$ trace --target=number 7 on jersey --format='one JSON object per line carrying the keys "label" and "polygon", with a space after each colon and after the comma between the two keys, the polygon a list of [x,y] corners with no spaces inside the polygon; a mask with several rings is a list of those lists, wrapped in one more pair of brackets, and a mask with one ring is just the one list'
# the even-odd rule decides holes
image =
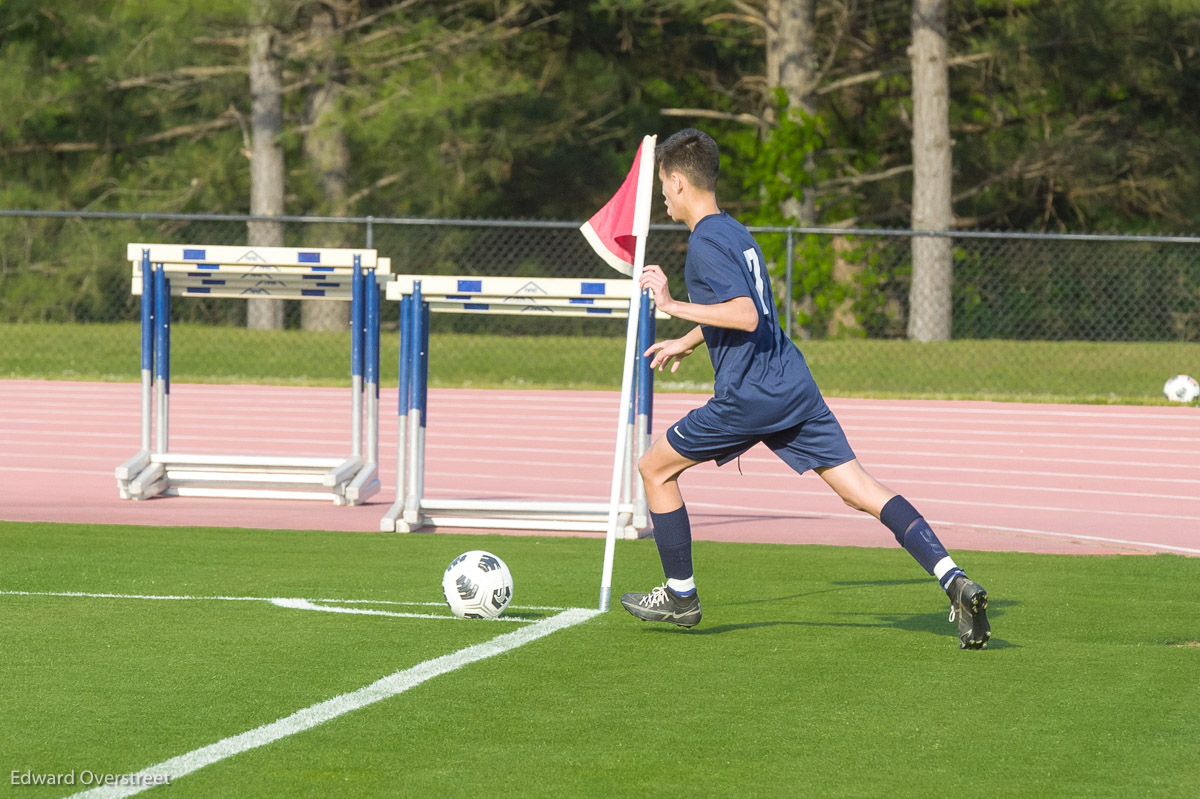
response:
{"label": "number 7 on jersey", "polygon": [[755,286],[764,316],[770,317],[768,306],[765,300],[765,287],[761,264],[760,264],[756,250],[753,247],[745,250],[743,254],[746,260],[748,268],[753,277]]}

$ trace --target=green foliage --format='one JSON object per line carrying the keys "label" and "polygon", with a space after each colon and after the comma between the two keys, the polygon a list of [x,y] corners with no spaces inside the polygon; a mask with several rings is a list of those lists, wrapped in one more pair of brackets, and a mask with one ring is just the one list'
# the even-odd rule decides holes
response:
{"label": "green foliage", "polygon": [[797,107],[789,108],[783,89],[777,89],[774,97],[778,121],[761,139],[753,129],[726,138],[727,145],[732,145],[733,155],[723,155],[722,167],[728,167],[732,158],[738,161],[743,192],[759,191],[761,204],[750,217],[755,224],[772,225],[794,224],[798,221],[795,215],[789,217],[785,210],[787,203],[800,197],[817,183],[819,172],[809,164],[814,153],[826,146],[827,133],[825,124],[819,116],[806,114]]}
{"label": "green foliage", "polygon": [[247,184],[228,183],[227,157],[237,152],[239,139],[231,129],[196,138],[183,148],[173,138],[158,145],[147,140],[176,128],[214,121],[240,94],[244,74],[218,74],[201,81],[176,73],[181,68],[210,69],[223,66],[214,50],[193,44],[193,36],[221,31],[238,13],[234,3],[206,3],[202,10],[180,3],[68,2],[46,9],[45,4],[9,3],[0,9],[0,27],[6,27],[12,44],[3,48],[3,88],[8,108],[0,128],[0,165],[6,178],[0,186],[0,207],[78,208],[101,207],[112,210],[194,210],[241,207]]}
{"label": "green foliage", "polygon": [[1050,340],[1125,341],[1200,341],[1200,315],[1196,301],[1200,284],[1200,262],[1190,250],[1174,245],[1129,243],[1111,246],[1103,255],[1078,243],[1049,248],[1036,241],[1014,242],[1002,255],[975,247],[960,247],[955,253],[955,302],[953,321],[955,338],[1012,338]]}
{"label": "green foliage", "polygon": [[[354,213],[388,214],[583,217],[608,195],[641,134],[691,123],[660,118],[659,108],[698,108],[731,114],[760,114],[774,101],[760,79],[765,65],[760,29],[747,21],[758,6],[722,0],[537,0],[443,4],[367,0],[338,12],[339,108],[351,158],[348,180]],[[951,68],[957,214],[995,226],[1190,231],[1200,204],[1200,119],[1196,118],[1200,41],[1194,2],[1167,0],[1135,4],[1104,0],[976,0],[950,7],[950,56],[973,59]],[[244,2],[169,3],[162,0],[68,0],[52,4],[13,0],[0,7],[0,92],[7,100],[0,126],[0,207],[236,211],[249,204],[245,139],[249,115],[244,38],[254,18]],[[765,222],[778,198],[815,186],[819,223],[849,218],[903,223],[911,185],[903,171],[881,181],[847,182],[909,162],[908,10],[895,3],[876,0],[814,18],[825,84],[872,76],[816,95],[819,141],[798,121],[784,119],[769,138],[778,143],[749,161],[728,164],[726,186],[744,187],[725,202],[756,210]],[[303,116],[314,55],[306,37],[311,5],[274,3],[266,12],[280,32],[287,91],[288,212],[321,210],[325,201],[301,152]],[[738,121],[701,122],[729,150],[744,152],[759,133]],[[819,148],[816,173],[807,176],[788,165],[809,143]]]}
{"label": "green foliage", "polygon": [[[911,196],[910,7],[892,0],[871,0],[836,9],[817,4],[815,33],[821,71],[811,116],[800,115],[763,81],[765,59],[761,28],[749,20],[765,5],[718,0],[513,0],[452,3],[365,0],[339,6],[335,40],[338,120],[349,156],[347,212],[366,215],[586,218],[613,193],[642,134],[699,124],[723,145],[721,204],[746,221],[780,225],[796,219],[793,200],[810,190],[815,224],[904,225]],[[954,146],[954,210],[962,226],[1193,233],[1200,221],[1200,30],[1194,1],[1166,0],[1132,4],[1115,0],[974,0],[949,7],[950,120]],[[247,37],[257,4],[226,0],[190,4],[160,0],[11,0],[0,5],[0,207],[132,211],[247,211],[249,204]],[[0,311],[5,319],[87,319],[125,314],[120,256],[131,227],[111,224],[85,231],[57,221],[0,226]],[[797,241],[796,320],[808,336],[891,334],[901,330],[906,269],[862,242],[840,241],[836,252],[805,238]],[[329,212],[331,203],[304,152],[309,95],[322,85],[309,29],[314,4],[273,2],[265,19],[277,28],[285,82],[286,211],[295,214]],[[778,286],[785,259],[781,242],[765,240]],[[1186,274],[1167,304],[1174,315],[1193,289]],[[183,227],[137,225],[139,237],[177,235]],[[743,121],[771,110],[776,123],[766,130]],[[690,118],[680,109],[700,109],[726,118]],[[982,297],[978,286],[966,286],[962,296]],[[982,329],[975,316],[962,329]]]}
{"label": "green foliage", "polygon": [[1191,2],[1122,3],[1111,0],[1083,0],[1071,3],[1027,2],[1018,5],[978,3],[961,11],[963,22],[977,16],[977,23],[959,50],[990,55],[980,68],[952,70],[951,122],[955,137],[956,193],[966,195],[955,204],[958,214],[1016,228],[1182,232],[1193,230],[1200,219],[1195,211],[1200,200],[1200,134],[1196,88],[1200,70],[1200,31]]}
{"label": "green foliage", "polygon": [[[833,238],[826,235],[798,234],[792,237],[794,269],[791,286],[795,321],[808,337],[864,336],[869,331],[877,332],[887,325],[885,296],[878,290],[888,277],[880,268],[878,249],[851,236]],[[779,89],[775,95],[778,122],[761,136],[755,131],[743,131],[726,137],[727,148],[722,157],[722,170],[729,171],[736,165],[744,193],[758,192],[757,203],[741,215],[746,223],[767,226],[801,225],[799,198],[815,190],[820,179],[831,171],[824,155],[831,147],[826,125],[820,116],[807,114],[797,107],[788,107],[786,96]],[[758,238],[776,287],[776,305],[783,311],[783,291],[787,291],[786,272],[788,236],[775,234],[760,234]]]}

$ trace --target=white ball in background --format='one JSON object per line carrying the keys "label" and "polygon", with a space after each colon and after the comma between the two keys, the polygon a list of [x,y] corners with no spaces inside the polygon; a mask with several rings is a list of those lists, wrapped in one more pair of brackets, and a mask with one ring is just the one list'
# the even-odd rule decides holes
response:
{"label": "white ball in background", "polygon": [[1178,402],[1193,402],[1200,396],[1200,383],[1189,375],[1177,375],[1167,380],[1162,391],[1168,400]]}

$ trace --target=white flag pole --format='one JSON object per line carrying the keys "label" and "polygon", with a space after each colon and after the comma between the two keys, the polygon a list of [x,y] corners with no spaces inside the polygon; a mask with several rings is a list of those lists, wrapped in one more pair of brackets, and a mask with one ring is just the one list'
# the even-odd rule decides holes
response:
{"label": "white flag pole", "polygon": [[[617,532],[623,468],[629,431],[628,422],[628,412],[632,397],[633,372],[636,365],[637,334],[641,303],[641,291],[636,291],[631,296],[628,317],[629,326],[627,332],[618,424],[618,430],[606,532],[606,537],[599,607],[599,611],[607,611],[609,607]],[[644,267],[645,236],[640,235],[637,239],[635,264],[633,272],[633,281],[639,281]]]}
{"label": "white flag pole", "polygon": [[634,233],[636,237],[635,258],[632,277],[634,289],[631,293],[618,418],[618,428],[606,532],[606,538],[599,603],[599,611],[609,610],[624,462],[629,433],[628,424],[629,407],[632,400],[632,388],[637,355],[637,343],[641,304],[641,292],[638,288],[644,265],[653,183],[656,136],[645,136],[642,143],[639,165],[639,178],[635,203]]}

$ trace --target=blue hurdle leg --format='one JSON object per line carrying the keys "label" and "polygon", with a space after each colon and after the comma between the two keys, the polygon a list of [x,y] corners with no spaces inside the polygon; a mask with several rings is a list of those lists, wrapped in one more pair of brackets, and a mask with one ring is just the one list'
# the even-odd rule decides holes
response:
{"label": "blue hurdle leg", "polygon": [[154,270],[155,340],[154,367],[155,371],[156,427],[156,440],[155,453],[168,453],[169,385],[169,285],[163,265],[159,263]]}
{"label": "blue hurdle leg", "polygon": [[379,490],[380,482],[378,478],[379,373],[379,291],[374,270],[366,270],[361,276],[362,288],[361,296],[364,317],[362,354],[364,373],[364,388],[362,406],[365,417],[363,424],[365,457],[357,473],[345,489],[345,498],[350,505],[363,502]]}
{"label": "blue hurdle leg", "polygon": [[141,310],[141,451],[150,453],[153,443],[153,381],[155,336],[154,317],[155,280],[151,263],[149,249],[143,249],[141,267],[142,283]]}
{"label": "blue hurdle leg", "polygon": [[407,472],[410,467],[408,447],[408,415],[411,387],[411,355],[412,337],[409,329],[412,304],[411,295],[406,295],[401,298],[400,308],[398,378],[399,385],[396,496],[398,502],[403,503],[406,496],[407,484]]}
{"label": "blue hurdle leg", "polygon": [[[642,357],[646,376],[643,386],[643,400],[640,411],[645,418],[645,428],[646,434],[644,442],[643,451],[648,448],[652,427],[655,373],[649,366],[650,358]],[[653,304],[647,292],[645,298],[644,317],[647,327],[646,342],[645,349],[653,344],[656,338],[656,321]]]}
{"label": "blue hurdle leg", "polygon": [[637,442],[633,449],[632,457],[634,472],[635,498],[632,525],[642,530],[650,525],[644,485],[636,476],[636,464],[649,447],[654,374],[650,367],[650,359],[644,356],[645,351],[653,344],[655,335],[655,323],[654,312],[648,291],[642,291],[639,320],[638,351],[636,362],[636,399],[637,415],[634,434],[630,439]]}
{"label": "blue hurdle leg", "polygon": [[378,455],[379,343],[379,317],[380,313],[378,285],[373,272],[364,275],[365,285],[365,311],[366,321],[364,335],[364,350],[365,394],[367,413],[365,424],[366,448],[366,460],[371,463],[378,463]]}
{"label": "blue hurdle leg", "polygon": [[364,309],[363,305],[364,281],[361,266],[361,257],[356,255],[354,259],[354,268],[351,280],[351,354],[352,400],[351,416],[352,456],[362,457],[362,437],[363,367]]}
{"label": "blue hurdle leg", "polygon": [[408,349],[409,361],[408,367],[410,377],[408,405],[408,468],[406,494],[403,519],[409,525],[416,528],[420,522],[420,504],[423,487],[423,424],[421,409],[422,394],[420,385],[422,373],[422,341],[423,301],[421,295],[420,281],[415,281],[410,299],[409,319],[406,331],[410,341]]}
{"label": "blue hurdle leg", "polygon": [[417,427],[416,492],[419,514],[420,503],[424,501],[425,449],[428,414],[427,393],[428,383],[430,307],[422,298],[418,288],[414,302],[414,316],[418,319],[419,336],[414,342],[419,354],[417,380],[415,386],[418,409],[415,416]]}
{"label": "blue hurdle leg", "polygon": [[409,330],[412,303],[410,295],[401,295],[399,306],[398,387],[397,418],[397,435],[395,493],[393,504],[381,520],[381,530],[403,532],[409,530],[403,518],[407,495],[407,479],[409,472],[408,423],[411,388],[410,348],[413,340]]}

